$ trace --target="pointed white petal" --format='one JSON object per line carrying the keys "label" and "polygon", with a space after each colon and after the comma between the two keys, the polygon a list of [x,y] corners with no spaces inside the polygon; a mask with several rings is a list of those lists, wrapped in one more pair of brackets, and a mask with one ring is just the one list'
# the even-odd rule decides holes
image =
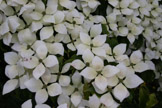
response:
{"label": "pointed white petal", "polygon": [[59,84],[62,86],[68,86],[70,84],[70,80],[71,81],[69,76],[61,75],[59,79]]}
{"label": "pointed white petal", "polygon": [[102,70],[104,66],[104,62],[103,61],[100,57],[96,56],[95,56],[92,61],[92,67],[97,71],[101,71]]}
{"label": "pointed white petal", "polygon": [[58,0],[48,0],[47,3],[46,14],[54,14],[57,10],[58,4]]}
{"label": "pointed white petal", "polygon": [[127,8],[128,7],[130,2],[126,0],[122,0],[120,3],[120,7],[123,8]]}
{"label": "pointed white petal", "polygon": [[74,9],[74,8],[76,5],[77,4],[73,1],[67,0],[60,0],[60,5],[70,10]]}
{"label": "pointed white petal", "polygon": [[[66,104],[67,107],[69,106],[70,106],[70,102],[71,104],[69,96],[64,94],[62,94],[58,96],[60,97],[57,98],[57,103],[59,104],[60,108],[61,108],[62,108],[61,106],[63,105],[61,104]],[[66,108],[66,107],[63,107],[64,108]]]}
{"label": "pointed white petal", "polygon": [[18,32],[18,38],[20,42],[20,43],[24,43],[31,44],[36,40],[36,35],[33,34],[29,28],[25,29],[24,29]]}
{"label": "pointed white petal", "polygon": [[127,15],[131,15],[133,12],[133,10],[128,8],[123,9],[121,10],[122,14]]}
{"label": "pointed white petal", "polygon": [[101,75],[98,75],[95,79],[95,84],[100,90],[104,91],[106,89],[108,82],[107,84],[107,79]]}
{"label": "pointed white petal", "polygon": [[27,75],[22,76],[19,80],[20,88],[21,89],[25,89],[26,87],[24,83],[28,80],[29,80],[29,76]]}
{"label": "pointed white petal", "polygon": [[80,84],[82,79],[81,80],[81,76],[79,72],[77,71],[73,74],[72,79],[72,83],[77,86]]}
{"label": "pointed white petal", "polygon": [[21,108],[32,108],[32,102],[30,98],[29,100],[25,101],[21,106]]}
{"label": "pointed white petal", "polygon": [[133,9],[137,9],[140,5],[135,1],[133,2],[128,6]]}
{"label": "pointed white petal", "polygon": [[93,79],[97,76],[97,72],[92,68],[91,67],[87,67],[83,70],[82,70],[80,74],[85,78],[88,79],[92,80]]}
{"label": "pointed white petal", "polygon": [[67,34],[67,29],[65,25],[63,24],[56,24],[58,25],[54,25],[56,26],[54,27],[56,32],[60,33],[61,34]]}
{"label": "pointed white petal", "polygon": [[31,30],[32,32],[37,31],[43,27],[43,24],[41,22],[37,22],[33,21],[31,25]]}
{"label": "pointed white petal", "polygon": [[116,46],[115,46],[113,50],[113,53],[115,53],[115,55],[119,56],[117,55],[123,55],[125,53],[126,49],[126,44],[120,44]]}
{"label": "pointed white petal", "polygon": [[58,64],[58,62],[57,57],[53,55],[49,55],[46,59],[43,60],[43,64],[44,63],[46,67],[52,67]]}
{"label": "pointed white petal", "polygon": [[77,59],[75,60],[70,64],[75,68],[75,69],[80,70],[84,68],[85,66],[85,65],[81,60]]}
{"label": "pointed white petal", "polygon": [[138,76],[134,74],[127,76],[125,80],[123,82],[127,88],[134,88],[138,87],[142,82],[143,84],[143,80]]}
{"label": "pointed white petal", "polygon": [[12,52],[8,52],[4,54],[4,58],[5,60],[8,64],[12,64],[12,65],[17,63],[17,62],[19,58],[17,54],[18,53]]}
{"label": "pointed white petal", "polygon": [[61,74],[62,73],[67,73],[65,72],[69,71],[71,64],[72,63],[66,63],[62,68]]}
{"label": "pointed white petal", "polygon": [[37,1],[36,4],[35,9],[36,11],[41,13],[45,11],[45,3],[44,5],[43,1]]}
{"label": "pointed white petal", "polygon": [[98,56],[105,57],[106,57],[106,51],[101,47],[94,48],[93,46],[92,51],[93,53]]}
{"label": "pointed white petal", "polygon": [[50,96],[56,96],[61,94],[62,93],[62,89],[60,85],[58,83],[54,83],[52,84],[47,87],[48,93]]}
{"label": "pointed white petal", "polygon": [[90,49],[90,46],[84,44],[81,44],[77,45],[76,49],[77,47],[77,55],[82,55],[83,54],[85,50]]}
{"label": "pointed white petal", "polygon": [[107,35],[99,35],[97,36],[92,40],[93,46],[102,46],[106,41],[106,39]]}
{"label": "pointed white petal", "polygon": [[136,64],[142,60],[143,56],[140,50],[136,50],[138,51],[135,51],[131,54],[130,59],[131,63],[132,63]]}
{"label": "pointed white petal", "polygon": [[40,89],[42,90],[38,90],[36,93],[35,98],[37,104],[41,104],[47,101],[48,97],[48,94],[46,90],[44,89]]}
{"label": "pointed white petal", "polygon": [[7,77],[12,79],[19,75],[19,71],[23,71],[21,72],[24,73],[24,69],[22,68],[21,70],[21,67],[17,65],[7,65],[5,69],[5,74]]}
{"label": "pointed white petal", "polygon": [[62,44],[63,43],[55,43],[50,45],[49,45],[48,49],[49,53],[54,54],[58,54],[63,56],[64,54],[64,48]]}
{"label": "pointed white petal", "polygon": [[97,36],[101,34],[102,30],[101,24],[95,24],[97,25],[93,25],[91,28],[90,33],[91,37],[93,37]]}
{"label": "pointed white petal", "polygon": [[64,19],[65,16],[63,11],[57,11],[54,15],[55,23],[57,24],[61,23]]}
{"label": "pointed white petal", "polygon": [[43,27],[40,32],[40,39],[43,40],[50,38],[53,34],[54,32],[52,27]]}
{"label": "pointed white petal", "polygon": [[52,75],[51,76],[51,71],[48,69],[47,68],[45,72],[41,77],[42,81],[46,84],[48,84],[50,82]]}
{"label": "pointed white petal", "polygon": [[87,45],[90,45],[91,43],[91,39],[89,35],[83,32],[80,32],[80,38],[81,42]]}
{"label": "pointed white petal", "polygon": [[36,50],[36,52],[38,56],[40,59],[44,59],[46,56],[48,52],[48,50],[46,46],[44,45],[40,45]]}
{"label": "pointed white petal", "polygon": [[94,56],[94,54],[88,49],[86,50],[85,50],[82,56],[82,57],[85,63],[86,62],[87,63],[88,62],[89,63],[93,60]]}
{"label": "pointed white petal", "polygon": [[117,27],[119,26],[116,24],[109,24],[110,28],[114,31],[117,31],[119,29]]}
{"label": "pointed white petal", "polygon": [[140,63],[137,63],[134,67],[135,72],[143,72],[150,69],[148,65],[149,64],[147,64],[143,62],[138,62]]}
{"label": "pointed white petal", "polygon": [[42,82],[39,80],[34,79],[36,78],[30,78],[32,79],[28,80],[24,83],[28,90],[30,90],[32,92],[36,92],[42,88],[43,86]]}
{"label": "pointed white petal", "polygon": [[127,36],[128,32],[128,28],[126,27],[119,27],[119,32],[120,36]]}
{"label": "pointed white petal", "polygon": [[121,102],[126,98],[129,96],[129,92],[125,86],[121,83],[117,85],[113,90],[113,94],[115,97],[116,98],[121,101],[119,102]]}
{"label": "pointed white petal", "polygon": [[54,15],[44,15],[43,20],[43,22],[48,23],[55,23]]}
{"label": "pointed white petal", "polygon": [[97,7],[100,3],[101,2],[95,1],[89,1],[88,4],[89,7],[93,9]]}
{"label": "pointed white petal", "polygon": [[118,78],[119,77],[114,76],[113,77],[107,78],[107,80],[108,86],[113,87],[117,85],[119,81]]}
{"label": "pointed white petal", "polygon": [[45,72],[45,68],[43,64],[41,63],[33,70],[33,74],[34,78],[39,79]]}
{"label": "pointed white petal", "polygon": [[70,85],[66,87],[62,87],[62,88],[63,93],[61,94],[70,95],[74,92],[75,88],[74,86]]}
{"label": "pointed white petal", "polygon": [[10,16],[9,18],[8,16],[9,27],[11,32],[14,33],[15,33],[17,29],[20,25],[18,17],[14,16]]}
{"label": "pointed white petal", "polygon": [[71,95],[71,101],[75,107],[77,107],[81,101],[82,99],[82,97],[80,93],[76,91],[76,92]]}
{"label": "pointed white petal", "polygon": [[101,103],[100,104],[100,99],[94,94],[93,96],[89,97],[89,102],[88,100],[89,106],[91,108],[99,108],[99,107]]}
{"label": "pointed white petal", "polygon": [[135,40],[135,36],[133,34],[129,33],[127,37],[130,43],[131,43],[132,45]]}
{"label": "pointed white petal", "polygon": [[68,106],[65,102],[64,104],[59,105],[57,108],[68,108]]}
{"label": "pointed white petal", "polygon": [[0,35],[4,35],[5,33],[9,32],[9,28],[8,23],[6,20],[5,22],[1,24],[0,29]]}
{"label": "pointed white petal", "polygon": [[110,93],[105,93],[107,94],[102,95],[100,99],[100,102],[106,106],[109,107],[114,104],[114,101]]}
{"label": "pointed white petal", "polygon": [[39,104],[34,107],[36,108],[52,108],[48,105],[44,104]]}
{"label": "pointed white petal", "polygon": [[92,84],[95,90],[98,94],[102,94],[106,92],[108,90],[106,89],[103,91],[98,88],[95,83],[95,82],[96,81],[92,82]]}
{"label": "pointed white petal", "polygon": [[32,18],[30,19],[36,20],[40,20],[41,19],[43,15],[41,13],[34,11],[32,12],[28,15]]}
{"label": "pointed white petal", "polygon": [[108,65],[104,67],[102,72],[103,76],[107,77],[111,77],[118,73],[120,71],[117,67],[110,65]]}
{"label": "pointed white petal", "polygon": [[9,46],[12,40],[12,36],[11,33],[6,33],[3,38],[3,42],[4,44]]}
{"label": "pointed white petal", "polygon": [[28,60],[23,62],[23,66],[29,69],[32,69],[37,66],[39,62],[37,57],[33,56],[29,58],[26,59]]}
{"label": "pointed white petal", "polygon": [[15,90],[18,85],[18,80],[16,79],[10,79],[12,80],[8,80],[4,85],[2,94],[4,95],[14,90],[14,88]]}

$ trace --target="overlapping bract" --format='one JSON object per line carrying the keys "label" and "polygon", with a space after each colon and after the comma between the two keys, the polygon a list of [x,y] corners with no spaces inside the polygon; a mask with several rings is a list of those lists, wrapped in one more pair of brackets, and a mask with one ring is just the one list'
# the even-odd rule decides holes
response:
{"label": "overlapping bract", "polygon": [[[162,10],[157,0],[107,0],[108,4],[106,12],[106,16],[96,15],[91,14],[96,11],[98,6],[102,4],[97,0],[78,0],[74,1],[70,0],[47,0],[46,4],[41,0],[0,0],[0,39],[3,39],[3,43],[11,47],[12,51],[4,53],[4,58],[8,65],[5,67],[5,74],[9,79],[5,84],[3,90],[3,94],[7,94],[17,88],[23,89],[27,89],[31,92],[35,93],[36,108],[50,108],[55,105],[49,105],[45,104],[49,97],[57,97],[58,108],[84,108],[88,107],[93,108],[117,108],[123,100],[130,95],[129,90],[130,89],[138,87],[144,81],[135,73],[140,73],[149,70],[155,70],[155,67],[151,59],[162,59],[162,17]],[[114,46],[110,45],[108,40],[113,37],[127,37],[130,44],[120,43]],[[142,46],[140,49],[136,49],[133,43],[142,35],[146,42]],[[85,98],[85,89],[87,85],[93,89],[92,94],[88,98]],[[21,108],[32,108],[32,101],[30,99],[22,104]],[[103,32],[103,27],[105,25],[108,32],[107,34]],[[71,51],[75,57],[71,56]],[[116,103],[115,98],[118,100]]]}

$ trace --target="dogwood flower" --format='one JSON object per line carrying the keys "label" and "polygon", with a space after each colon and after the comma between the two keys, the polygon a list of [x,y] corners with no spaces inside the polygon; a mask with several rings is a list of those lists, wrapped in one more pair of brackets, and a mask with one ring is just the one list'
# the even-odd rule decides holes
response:
{"label": "dogwood flower", "polygon": [[109,44],[105,44],[103,47],[106,51],[106,55],[107,53],[106,58],[108,62],[112,62],[116,60],[118,61],[122,61],[128,58],[127,55],[123,54],[126,52],[126,44],[121,44],[123,43],[116,45],[113,49],[112,51],[111,46],[110,48]]}
{"label": "dogwood flower", "polygon": [[114,66],[109,65],[105,66],[104,65],[103,60],[100,58],[96,56],[95,56],[92,61],[92,65],[91,63],[90,67],[87,67],[81,71],[81,75],[85,78],[91,80],[95,79],[95,84],[97,87],[99,89],[103,91],[105,90],[108,84],[108,83],[107,79],[111,77],[112,77],[119,72],[119,69]]}
{"label": "dogwood flower", "polygon": [[125,62],[128,67],[133,74],[135,70],[136,73],[137,72],[141,72],[145,71],[149,69],[148,64],[147,64],[142,61],[143,57],[143,56],[140,50],[136,50],[138,51],[135,51],[131,54],[130,59],[131,60],[127,59],[126,61],[127,62]]}
{"label": "dogwood flower", "polygon": [[[21,108],[32,108],[32,102],[30,98],[29,100],[25,101],[21,106]],[[51,108],[49,105],[45,104],[38,104],[34,107],[37,108],[43,108],[41,107],[46,108]]]}
{"label": "dogwood flower", "polygon": [[[80,38],[82,43],[77,46],[77,50],[78,50],[77,54],[80,55],[82,55],[85,50],[88,49],[92,49],[92,52],[98,56],[106,57],[104,56],[106,56],[106,52],[105,51],[102,47],[102,44],[103,46],[106,40],[106,35],[98,35],[100,34],[99,32],[101,31],[97,32],[93,31],[96,30],[96,29],[101,27],[101,25],[96,25],[92,27],[90,32],[92,37],[91,38],[88,34],[81,32],[80,34]],[[90,39],[93,37],[94,37],[94,39]]]}

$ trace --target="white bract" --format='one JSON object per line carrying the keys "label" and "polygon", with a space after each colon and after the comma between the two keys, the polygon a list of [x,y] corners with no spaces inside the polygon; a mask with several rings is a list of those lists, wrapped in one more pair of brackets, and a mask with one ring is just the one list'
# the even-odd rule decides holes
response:
{"label": "white bract", "polygon": [[[162,8],[159,0],[87,0],[0,0],[0,38],[6,46],[0,45],[1,46],[0,50],[3,55],[4,52],[4,59],[7,64],[4,73],[9,79],[4,85],[2,92],[3,95],[11,92],[19,87],[22,89],[26,89],[35,94],[35,106],[31,105],[33,100],[29,99],[22,104],[20,108],[49,108],[53,107],[62,108],[117,108],[120,104],[116,102],[122,103],[130,94],[128,90],[139,87],[144,81],[136,73],[148,72],[152,71],[156,72],[156,78],[161,78],[158,68],[162,58]],[[58,104],[50,106],[46,104],[44,104],[55,100]],[[161,90],[162,86],[161,80],[159,80],[159,90]],[[158,60],[158,64],[154,62]]]}

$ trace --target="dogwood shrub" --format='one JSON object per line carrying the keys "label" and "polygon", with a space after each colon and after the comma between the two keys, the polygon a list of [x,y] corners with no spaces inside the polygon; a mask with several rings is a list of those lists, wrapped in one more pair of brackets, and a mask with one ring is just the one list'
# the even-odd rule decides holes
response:
{"label": "dogwood shrub", "polygon": [[[18,88],[22,89],[26,89],[35,94],[35,100],[31,99],[27,100],[18,107],[27,108],[50,108],[54,107],[61,108],[117,108],[125,99],[131,95],[130,90],[139,87],[144,81],[139,75],[148,70],[157,73],[156,78],[160,78],[161,74],[159,74],[158,70],[154,63],[154,60],[162,61],[162,9],[159,0],[0,0],[0,37],[5,45],[10,47],[11,51],[4,53],[4,59],[7,64],[5,68],[5,74],[9,80],[4,85],[2,94],[4,95]],[[48,100],[54,98],[57,103],[56,105],[48,104]],[[160,86],[161,84],[161,80],[159,80]]]}

